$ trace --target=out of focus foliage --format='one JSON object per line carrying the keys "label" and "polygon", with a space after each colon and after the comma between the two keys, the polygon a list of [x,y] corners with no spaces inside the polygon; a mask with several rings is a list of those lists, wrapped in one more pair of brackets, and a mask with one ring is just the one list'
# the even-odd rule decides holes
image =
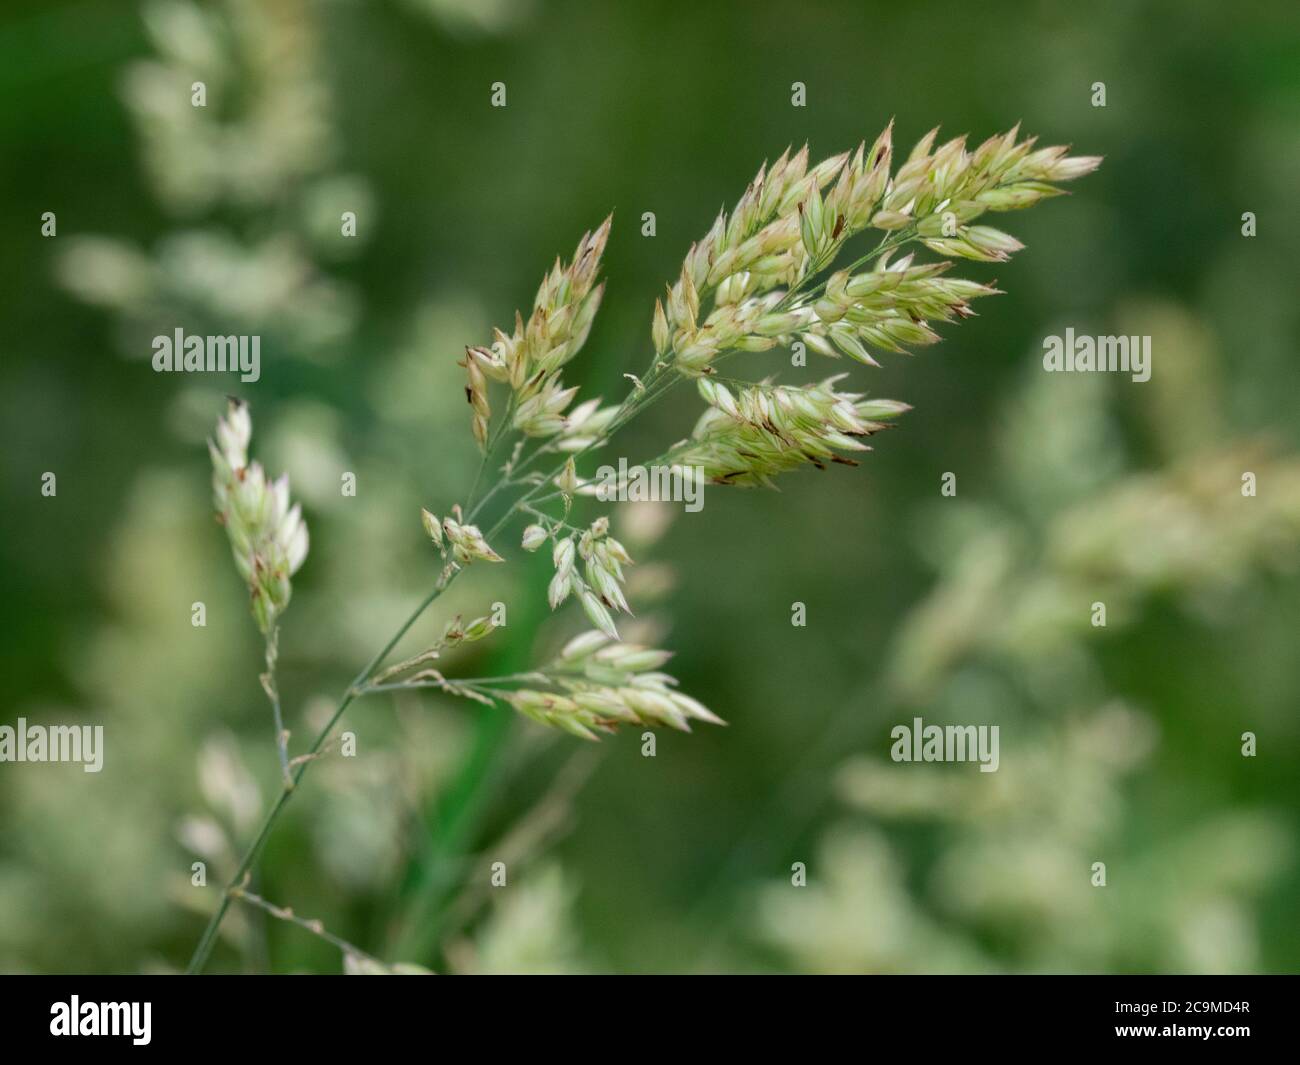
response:
{"label": "out of focus foliage", "polygon": [[[1300,967],[1297,834],[1300,422],[1296,417],[1295,175],[1300,167],[1300,33],[1291,4],[1007,8],[917,4],[627,4],[502,0],[111,2],[10,3],[0,23],[0,187],[7,210],[2,323],[4,718],[105,724],[105,767],[0,765],[0,970],[139,970],[183,965],[217,889],[190,886],[194,860],[220,883],[273,791],[277,773],[254,628],[209,506],[205,437],[230,390],[252,402],[264,461],[291,474],[314,534],[279,648],[286,715],[299,741],[436,575],[417,515],[465,496],[475,463],[456,358],[530,296],[553,257],[614,208],[605,311],[571,376],[614,398],[647,353],[651,302],[723,201],[734,202],[761,159],[808,139],[820,155],[850,147],[894,117],[909,144],[936,121],[979,138],[1016,122],[1107,160],[1100,173],[1016,228],[1029,249],[993,276],[1007,292],[938,348],[853,381],[916,407],[857,469],[799,476],[779,494],[717,490],[667,529],[656,512],[622,515],[649,635],[679,650],[673,673],[732,727],[660,740],[652,760],[628,734],[577,766],[571,745],[495,712],[423,694],[359,703],[347,716],[361,755],[322,762],[267,849],[256,888],[377,955],[446,971],[731,969],[1294,970]],[[503,599],[510,624],[456,661],[475,673],[522,668],[568,633],[545,617],[545,569],[518,558],[462,581],[416,637]],[[1002,725],[1001,770],[889,763],[889,726],[912,717]],[[1064,329],[1153,336],[1152,382],[1042,374],[1040,339]],[[153,373],[150,338],[176,330],[262,335],[260,382]],[[338,952],[299,930],[238,910],[215,962],[226,969],[338,970]],[[628,433],[627,455],[654,454],[689,430],[690,412],[668,401]],[[754,373],[799,374],[776,352],[753,357]],[[1109,602],[1107,629],[1087,625],[1093,600]],[[488,886],[494,860],[508,860],[508,886]],[[1258,497],[1240,496],[1241,471],[1258,473]],[[1259,735],[1259,757],[1240,757],[1242,732]],[[1092,862],[1107,862],[1108,887],[1089,886]],[[488,106],[494,81],[508,85],[508,107]],[[789,886],[791,863],[807,864],[808,887]],[[58,473],[57,497],[40,496],[42,472]],[[342,212],[357,213],[357,237],[339,235]],[[790,106],[792,82],[806,82],[808,106]],[[357,474],[357,498],[340,495],[341,473]],[[206,83],[208,107],[191,107],[192,82]],[[1258,236],[1241,236],[1241,212],[1257,214]],[[790,626],[794,601],[807,604],[808,627]]]}
{"label": "out of focus foliage", "polygon": [[[817,847],[815,888],[769,887],[761,898],[763,933],[810,970],[926,972],[958,970],[1251,972],[1263,964],[1256,905],[1293,864],[1293,833],[1284,808],[1206,801],[1185,781],[1172,812],[1142,803],[1162,749],[1182,747],[1190,722],[1139,707],[1146,699],[1114,679],[1108,660],[1145,657],[1128,651],[1154,596],[1204,631],[1229,639],[1255,575],[1295,576],[1300,552],[1300,455],[1278,456],[1265,440],[1234,439],[1216,413],[1211,385],[1219,361],[1184,315],[1165,307],[1147,307],[1125,318],[1135,334],[1158,336],[1185,371],[1164,374],[1144,411],[1168,465],[1126,472],[1104,379],[1067,380],[1035,369],[1000,418],[998,502],[936,504],[922,515],[921,541],[941,572],[937,586],[901,624],[883,697],[903,721],[922,713],[928,723],[998,723],[1005,745],[995,774],[954,766],[895,764],[878,753],[853,757],[836,774],[838,796],[865,817],[854,826],[838,824]],[[1207,726],[1227,753],[1243,749],[1229,722],[1273,736],[1276,727],[1246,707]],[[1176,387],[1177,402],[1200,413],[1206,434],[1186,434],[1179,419],[1163,425],[1159,413]],[[1271,483],[1268,499],[1241,494],[1243,470]],[[1107,606],[1106,627],[1092,627],[1092,603]],[[1134,834],[1144,821],[1158,831]]]}

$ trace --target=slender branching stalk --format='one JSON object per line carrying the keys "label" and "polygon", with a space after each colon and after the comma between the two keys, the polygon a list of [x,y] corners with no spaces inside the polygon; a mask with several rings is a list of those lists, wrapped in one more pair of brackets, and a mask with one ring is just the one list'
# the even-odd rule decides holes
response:
{"label": "slender branching stalk", "polygon": [[265,651],[266,670],[260,678],[263,687],[272,705],[276,744],[281,768],[283,786],[291,789],[293,785],[288,749],[289,733],[284,726],[276,672],[278,657],[278,627],[274,627],[266,634]]}
{"label": "slender branching stalk", "polygon": [[301,917],[290,908],[275,905],[242,885],[230,888],[230,894],[233,898],[259,909],[275,918],[303,929],[340,950],[344,955],[354,957],[382,967],[383,963],[352,943],[328,931],[320,920]]}

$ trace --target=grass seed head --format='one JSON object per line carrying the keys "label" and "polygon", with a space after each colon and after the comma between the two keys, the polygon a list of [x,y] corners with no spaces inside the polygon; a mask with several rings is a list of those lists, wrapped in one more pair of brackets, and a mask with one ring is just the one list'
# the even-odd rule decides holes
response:
{"label": "grass seed head", "polygon": [[250,411],[242,400],[230,399],[225,415],[218,422],[214,441],[208,441],[213,468],[213,496],[218,519],[226,528],[237,570],[248,585],[252,609],[260,630],[269,634],[289,602],[292,590],[290,579],[306,559],[309,548],[308,531],[299,506],[292,503],[287,474],[270,483],[259,463],[247,461],[252,429]]}

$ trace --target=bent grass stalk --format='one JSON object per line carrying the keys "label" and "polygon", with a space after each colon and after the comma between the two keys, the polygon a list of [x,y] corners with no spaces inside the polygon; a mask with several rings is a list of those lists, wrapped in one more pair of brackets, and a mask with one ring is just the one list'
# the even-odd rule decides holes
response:
{"label": "bent grass stalk", "polygon": [[230,888],[230,896],[261,910],[277,919],[296,926],[307,931],[340,950],[345,956],[351,956],[365,961],[376,966],[382,967],[382,963],[366,952],[340,937],[329,932],[319,920],[299,916],[291,908],[278,906],[243,886]]}
{"label": "bent grass stalk", "polygon": [[[968,152],[964,136],[935,148],[936,129],[925,136],[895,171],[891,124],[872,145],[809,166],[807,147],[763,166],[730,215],[722,211],[705,237],[689,249],[679,278],[654,305],[652,359],[619,405],[604,408],[596,399],[568,409],[578,389],[564,387],[560,372],[584,345],[605,290],[596,280],[611,221],[584,235],[567,267],[558,261],[544,279],[527,320],[517,312],[513,333],[495,330],[491,347],[467,347],[464,361],[472,431],[484,453],[466,503],[441,520],[424,510],[424,527],[445,565],[432,589],[353,680],[305,754],[290,759],[274,674],[278,620],[290,601],[290,579],[307,555],[307,532],[284,477],[272,483],[247,455],[252,423],[245,405],[233,400],[211,444],[215,502],[268,647],[264,685],[273,708],[283,785],[200,938],[187,971],[203,970],[221,925],[294,791],[355,698],[367,694],[427,687],[485,702],[504,700],[525,716],[589,740],[629,722],[690,729],[690,721],[723,722],[657,670],[667,653],[620,644],[614,616],[629,609],[620,587],[628,557],[602,515],[585,528],[568,520],[576,496],[593,494],[576,465],[684,379],[695,379],[707,407],[690,439],[671,446],[660,458],[687,463],[717,485],[770,485],[774,476],[805,464],[854,463],[841,452],[869,450],[860,441],[908,406],[835,391],[834,378],[809,387],[738,382],[716,374],[721,359],[800,343],[819,356],[879,365],[871,352],[898,352],[941,339],[929,322],[949,323],[974,315],[969,301],[998,292],[989,285],[945,275],[957,259],[1002,263],[1023,246],[1010,235],[972,222],[985,212],[1021,209],[1062,192],[1053,185],[1096,170],[1098,157],[1071,157],[1063,146],[1037,149],[1014,129]],[[525,550],[551,543],[555,572],[549,594],[552,610],[573,595],[596,630],[571,641],[557,661],[536,672],[459,680],[423,666],[457,643],[489,635],[492,622],[450,623],[440,644],[376,676],[392,651],[439,596],[470,564],[505,561],[491,545],[519,514],[536,520],[525,533]],[[828,274],[847,241],[871,228],[884,233],[869,252]],[[479,497],[483,477],[502,441],[519,437],[497,480]],[[499,495],[517,492],[485,535],[474,522]],[[905,244],[919,244],[941,257],[929,264],[891,257]],[[489,384],[508,386],[507,404],[493,426]],[[547,454],[559,459],[544,475],[532,469]],[[559,499],[562,515],[543,509]]]}

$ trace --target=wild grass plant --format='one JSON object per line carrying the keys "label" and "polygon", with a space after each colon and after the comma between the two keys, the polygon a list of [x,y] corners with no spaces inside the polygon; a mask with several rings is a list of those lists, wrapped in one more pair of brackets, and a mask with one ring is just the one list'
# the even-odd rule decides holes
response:
{"label": "wild grass plant", "polygon": [[[431,554],[430,590],[350,683],[311,742],[295,751],[276,680],[280,629],[291,602],[294,575],[308,558],[308,532],[285,476],[272,481],[251,455],[253,424],[248,404],[232,399],[211,443],[214,499],[266,649],[262,684],[270,702],[282,785],[212,914],[190,962],[191,973],[204,968],[232,901],[238,899],[330,939],[357,965],[385,965],[250,890],[259,853],[312,765],[326,754],[337,724],[354,701],[373,694],[432,689],[479,704],[504,704],[540,724],[590,741],[624,726],[690,728],[722,721],[663,672],[669,653],[621,640],[618,620],[633,610],[624,589],[633,556],[610,532],[609,514],[577,519],[583,500],[597,494],[590,463],[621,429],[684,382],[693,384],[705,406],[691,434],[640,465],[670,467],[676,475],[710,487],[772,486],[778,476],[805,466],[855,465],[867,438],[895,423],[908,405],[840,389],[845,373],[804,385],[742,378],[745,354],[786,347],[799,368],[808,356],[878,366],[877,356],[936,343],[940,327],[975,315],[971,302],[997,293],[994,285],[950,274],[957,261],[1004,262],[1022,246],[1013,236],[979,221],[985,214],[1023,209],[1060,193],[1057,184],[1088,174],[1101,160],[1037,146],[1014,129],[969,150],[963,137],[940,144],[932,130],[899,162],[894,157],[891,125],[870,145],[811,164],[806,146],[763,166],[730,213],[724,211],[688,252],[680,273],[653,307],[650,358],[619,403],[585,400],[564,379],[564,369],[583,349],[606,289],[599,275],[612,219],[583,235],[568,263],[555,260],[530,310],[463,357],[471,431],[482,455],[466,498],[424,510],[420,516]],[[390,663],[396,648],[439,597],[467,570],[505,564],[515,550],[509,527],[522,522],[521,551],[548,550],[553,570],[547,597],[552,611],[575,599],[592,629],[570,641],[557,656],[526,671],[485,677],[458,676],[449,666],[461,646],[490,638],[500,623],[494,612],[446,621],[440,637],[415,655]]]}

